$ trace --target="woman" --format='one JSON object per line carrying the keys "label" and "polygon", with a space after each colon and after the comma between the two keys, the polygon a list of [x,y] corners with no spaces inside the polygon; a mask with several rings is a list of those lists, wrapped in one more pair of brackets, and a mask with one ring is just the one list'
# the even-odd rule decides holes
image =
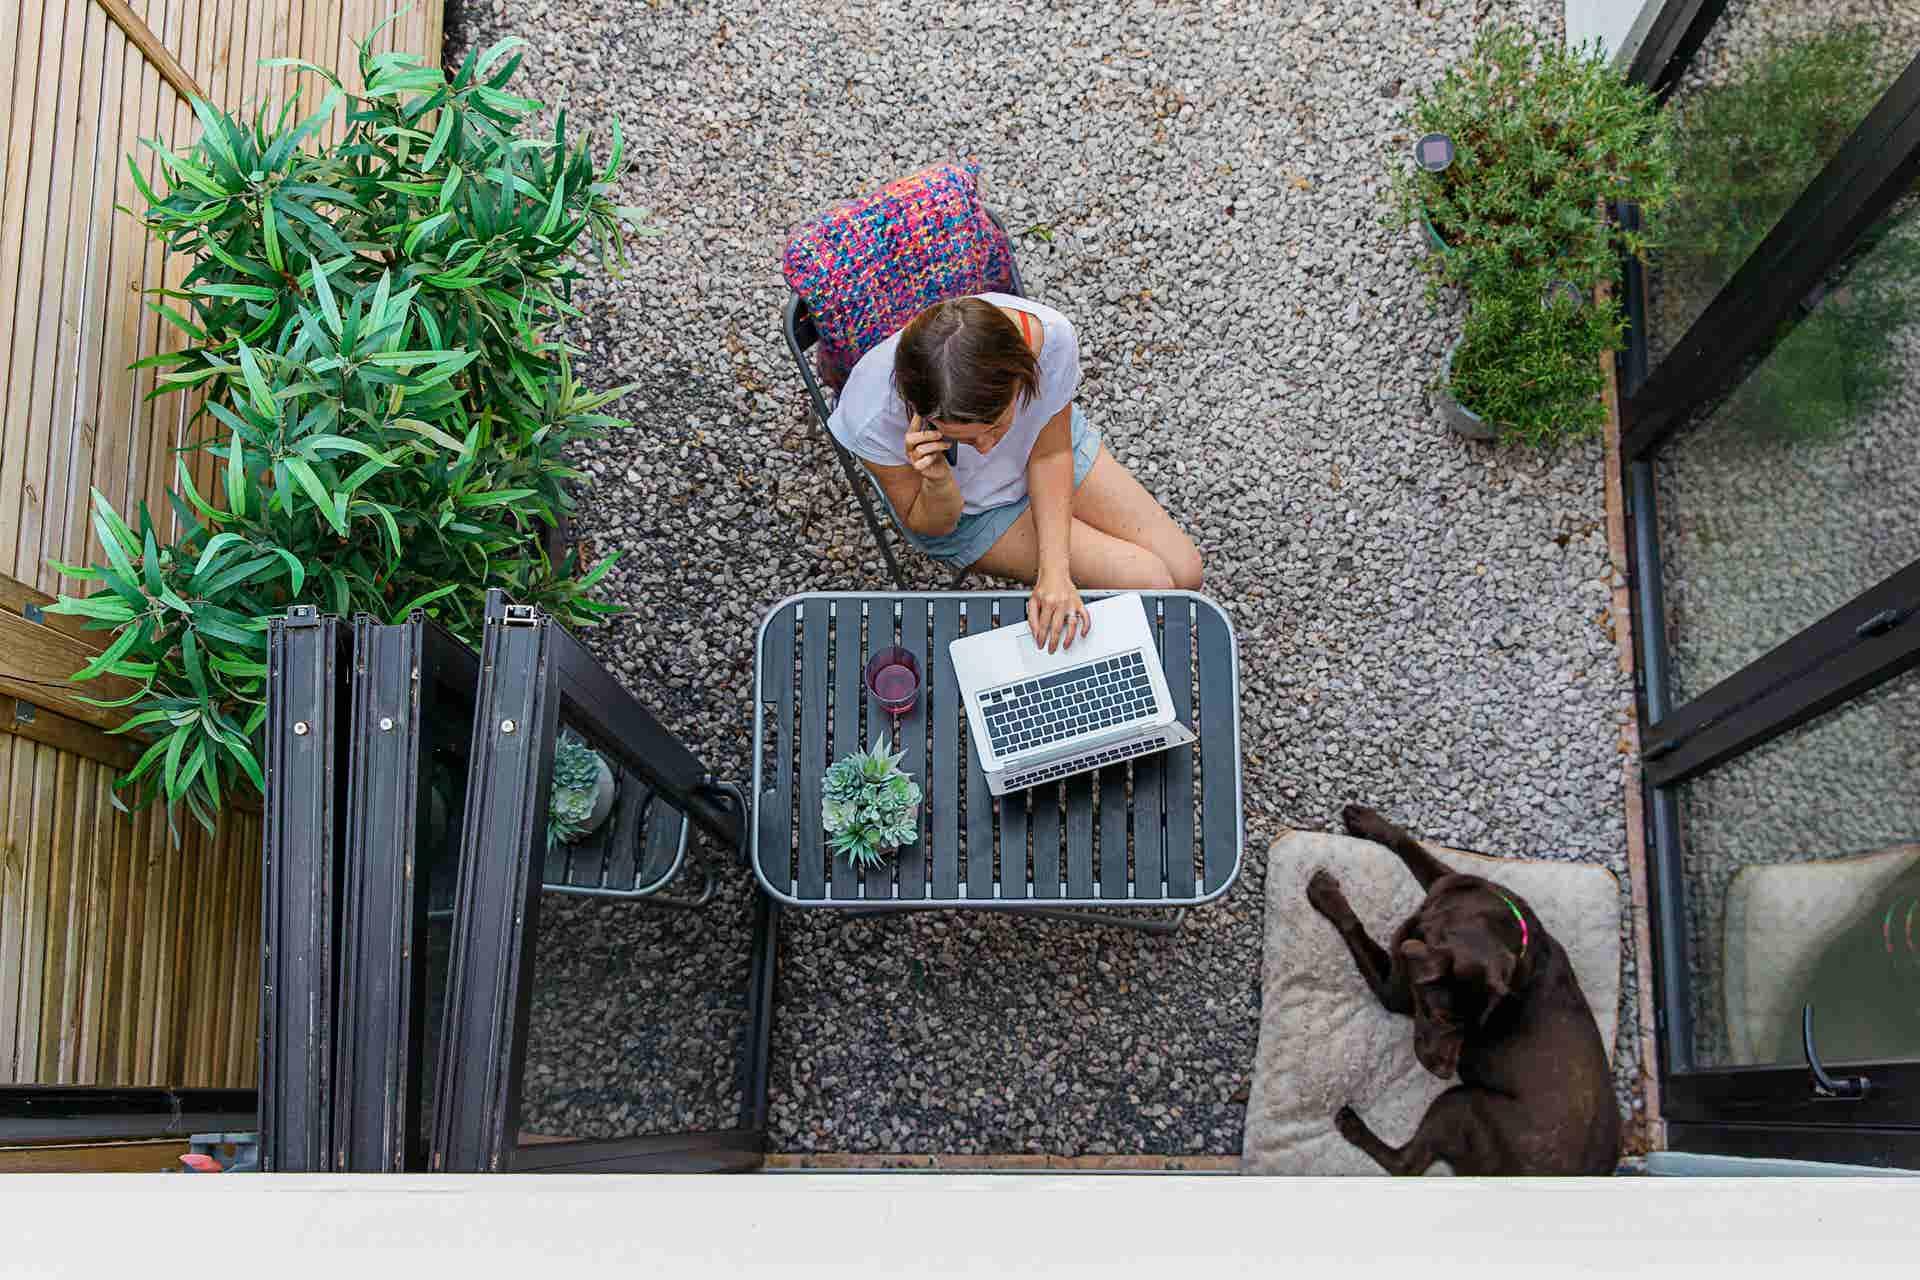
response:
{"label": "woman", "polygon": [[1074,401],[1080,378],[1077,338],[1070,320],[1051,308],[1006,294],[990,293],[937,303],[860,358],[828,423],[833,436],[872,471],[907,539],[943,563],[1033,585],[1027,616],[1036,641],[1054,653],[1086,633],[1090,621],[1077,588],[1142,589],[1199,588],[1202,563],[1192,542],[1129,472],[1108,453]]}

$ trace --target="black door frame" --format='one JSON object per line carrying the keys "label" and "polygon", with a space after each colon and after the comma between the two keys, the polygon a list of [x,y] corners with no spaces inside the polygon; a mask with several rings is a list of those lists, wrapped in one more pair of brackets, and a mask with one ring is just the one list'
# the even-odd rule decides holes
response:
{"label": "black door frame", "polygon": [[510,604],[497,590],[488,594],[474,714],[449,987],[435,1087],[435,1120],[429,1166],[435,1172],[687,1172],[752,1170],[762,1165],[768,1109],[768,1063],[779,910],[764,894],[754,893],[751,967],[747,993],[747,1040],[738,1066],[745,1110],[731,1129],[611,1140],[569,1140],[520,1147],[518,1135],[549,800],[557,735],[562,720],[647,781],[745,866],[747,808],[743,792],[723,784],[559,624],[536,608]]}
{"label": "black door frame", "polygon": [[[1871,587],[1681,706],[1673,705],[1653,458],[1678,432],[1702,421],[1818,302],[1817,287],[1856,258],[1862,240],[1920,178],[1920,57],[1916,57],[1655,370],[1647,367],[1644,270],[1629,259],[1624,288],[1631,344],[1619,359],[1622,485],[1627,509],[1629,573],[1647,846],[1662,1114],[1674,1149],[1920,1168],[1920,1064],[1848,1067],[1872,1078],[1876,1090],[1862,1103],[1814,1098],[1806,1068],[1709,1068],[1694,1060],[1677,787],[1920,665],[1920,560]],[[1668,0],[1633,65],[1633,78],[1666,95],[1724,7],[1724,0]],[[1619,217],[1632,226],[1637,212],[1627,207]]]}

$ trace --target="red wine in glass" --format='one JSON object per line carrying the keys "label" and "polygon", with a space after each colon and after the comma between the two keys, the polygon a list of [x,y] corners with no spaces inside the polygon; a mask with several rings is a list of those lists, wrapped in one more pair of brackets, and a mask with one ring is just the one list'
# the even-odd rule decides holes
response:
{"label": "red wine in glass", "polygon": [[865,669],[865,682],[870,692],[893,717],[897,731],[898,719],[915,704],[920,689],[921,677],[918,661],[912,653],[898,646],[890,646],[873,655]]}

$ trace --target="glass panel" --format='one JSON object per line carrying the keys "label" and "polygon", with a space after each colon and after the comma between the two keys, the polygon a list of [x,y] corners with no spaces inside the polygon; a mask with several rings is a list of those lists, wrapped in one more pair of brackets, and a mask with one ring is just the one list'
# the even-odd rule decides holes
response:
{"label": "glass panel", "polygon": [[1818,1050],[1827,1061],[1883,1061],[1920,1058],[1920,734],[1920,671],[1903,676],[1681,788],[1682,858],[1689,931],[1694,1050],[1701,1067],[1801,1063],[1800,1008],[1813,1003]]}
{"label": "glass panel", "polygon": [[700,893],[705,872],[725,869],[709,839],[688,828],[682,846],[680,815],[631,774],[618,777],[603,824],[551,845],[545,864],[531,984],[532,992],[522,1093],[520,1144],[722,1131],[743,1126],[754,905],[752,878],[729,875],[708,904],[695,908],[660,905],[659,897],[690,901]]}
{"label": "glass panel", "polygon": [[1832,156],[1920,46],[1920,5],[1888,5],[1865,17],[1824,0],[1734,0],[1719,19],[1669,101],[1676,127],[1677,198],[1660,225],[1665,247],[1653,256],[1647,314],[1650,359],[1657,364]]}
{"label": "glass panel", "polygon": [[456,690],[436,683],[425,693],[424,723],[429,726],[428,759],[422,764],[429,772],[428,812],[418,820],[416,866],[425,879],[420,887],[427,895],[428,913],[422,1067],[423,1079],[420,1138],[422,1152],[430,1148],[439,1050],[451,969],[451,945],[473,718],[475,690],[470,686]]}
{"label": "glass panel", "polygon": [[1870,235],[1848,267],[1833,278],[1823,298],[1707,422],[1670,442],[1658,455],[1659,512],[1673,692],[1676,706],[1700,693],[1920,556],[1920,373],[1920,212],[1908,207]]}

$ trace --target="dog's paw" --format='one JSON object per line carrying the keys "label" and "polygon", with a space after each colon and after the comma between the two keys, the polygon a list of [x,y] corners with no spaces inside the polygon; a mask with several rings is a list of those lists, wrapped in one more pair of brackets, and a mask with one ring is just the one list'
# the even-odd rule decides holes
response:
{"label": "dog's paw", "polygon": [[1306,890],[1306,898],[1316,911],[1338,926],[1354,916],[1338,878],[1326,868],[1320,868],[1310,877]]}
{"label": "dog's paw", "polygon": [[1354,1145],[1361,1145],[1364,1136],[1368,1134],[1366,1126],[1351,1105],[1343,1105],[1334,1115],[1334,1125],[1341,1136]]}
{"label": "dog's paw", "polygon": [[1383,844],[1390,844],[1401,834],[1398,828],[1372,809],[1361,805],[1349,804],[1342,809],[1342,819],[1348,833],[1356,837]]}

